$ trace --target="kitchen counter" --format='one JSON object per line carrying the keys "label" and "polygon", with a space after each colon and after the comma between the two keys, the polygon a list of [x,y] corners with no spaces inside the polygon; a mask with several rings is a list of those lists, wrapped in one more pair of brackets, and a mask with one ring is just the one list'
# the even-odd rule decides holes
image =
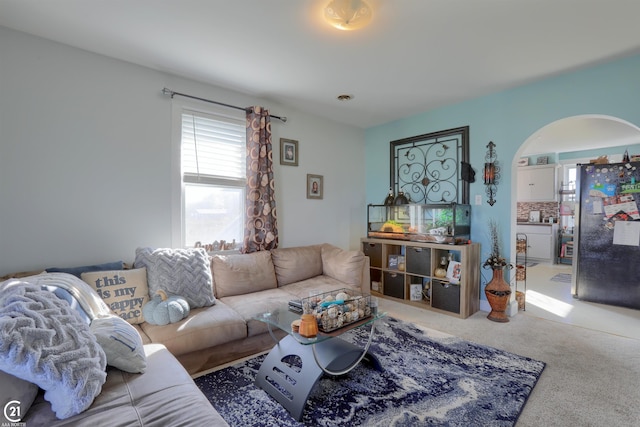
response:
{"label": "kitchen counter", "polygon": [[558,223],[528,222],[517,222],[517,233],[525,234],[527,237],[527,259],[533,259],[537,261],[551,263],[555,260],[555,246],[558,227]]}

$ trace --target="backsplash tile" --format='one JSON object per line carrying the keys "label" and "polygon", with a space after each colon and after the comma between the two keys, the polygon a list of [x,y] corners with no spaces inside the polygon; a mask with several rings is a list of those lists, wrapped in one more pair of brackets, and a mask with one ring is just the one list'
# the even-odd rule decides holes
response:
{"label": "backsplash tile", "polygon": [[529,211],[540,211],[540,215],[542,222],[548,222],[548,217],[553,217],[557,220],[559,212],[559,206],[558,202],[517,202],[517,221],[529,221]]}

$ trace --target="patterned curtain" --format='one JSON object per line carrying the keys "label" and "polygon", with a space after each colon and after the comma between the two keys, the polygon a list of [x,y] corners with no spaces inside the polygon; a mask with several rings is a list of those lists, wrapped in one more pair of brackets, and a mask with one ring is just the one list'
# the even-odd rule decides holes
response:
{"label": "patterned curtain", "polygon": [[247,113],[247,179],[245,209],[246,209],[244,238],[242,252],[247,253],[277,248],[278,244],[277,221],[273,171],[272,160],[273,162],[270,115],[268,111],[259,106],[254,106]]}

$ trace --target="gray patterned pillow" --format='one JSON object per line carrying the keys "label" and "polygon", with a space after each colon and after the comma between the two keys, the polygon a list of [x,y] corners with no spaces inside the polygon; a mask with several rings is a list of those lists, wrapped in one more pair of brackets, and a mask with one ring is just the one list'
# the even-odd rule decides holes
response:
{"label": "gray patterned pillow", "polygon": [[163,290],[170,294],[183,297],[189,304],[191,308],[210,306],[216,303],[213,291],[213,280],[210,267],[209,255],[203,248],[185,249],[177,249],[161,248],[157,249],[145,248],[137,248],[136,252],[134,268],[146,267],[149,292],[150,297],[155,295],[158,290]]}

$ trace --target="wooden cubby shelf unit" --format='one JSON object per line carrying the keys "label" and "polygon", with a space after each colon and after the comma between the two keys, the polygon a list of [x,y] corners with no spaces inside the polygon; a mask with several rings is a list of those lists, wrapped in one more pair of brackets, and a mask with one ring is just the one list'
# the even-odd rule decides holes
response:
{"label": "wooden cubby shelf unit", "polygon": [[[371,238],[361,238],[363,251],[370,260],[370,287],[372,295],[395,300],[404,303],[463,318],[467,318],[479,310],[480,270],[480,245],[476,243],[460,245],[416,242],[398,240]],[[459,284],[453,284],[445,277],[437,277],[435,273],[443,258],[460,262],[461,274]]]}

